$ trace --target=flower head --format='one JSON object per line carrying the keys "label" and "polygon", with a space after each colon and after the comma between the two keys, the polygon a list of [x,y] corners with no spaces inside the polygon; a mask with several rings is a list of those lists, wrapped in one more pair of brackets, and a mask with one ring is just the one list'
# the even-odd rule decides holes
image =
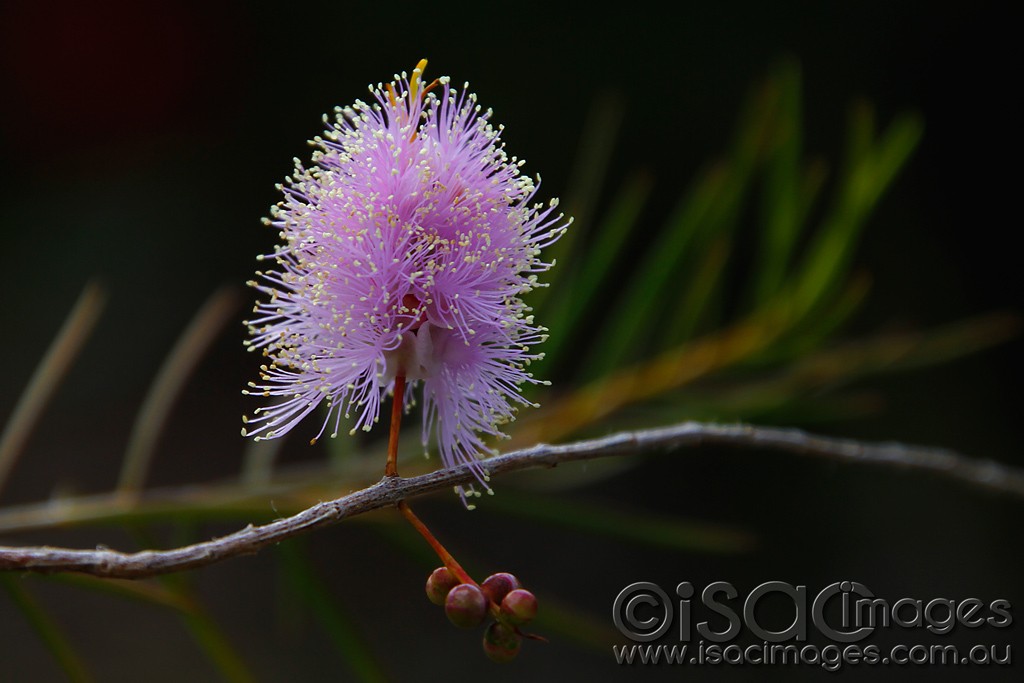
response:
{"label": "flower head", "polygon": [[281,188],[285,198],[273,208],[268,223],[279,229],[283,242],[272,255],[277,268],[259,273],[260,281],[250,283],[266,296],[255,307],[247,344],[269,359],[248,393],[277,400],[256,410],[243,433],[259,439],[282,436],[325,401],[328,411],[317,438],[328,430],[337,435],[342,416],[355,419],[353,429],[369,430],[379,417],[382,397],[394,389],[396,376],[407,379],[404,404],[411,405],[418,385],[423,384],[423,444],[434,438],[446,467],[467,461],[485,486],[486,475],[476,458],[487,452],[486,435],[501,435],[500,426],[513,418],[517,405],[529,405],[519,390],[523,382],[537,382],[525,368],[541,355],[531,348],[545,338],[520,297],[538,285],[536,277],[552,265],[539,260],[540,250],[564,233],[567,223],[553,213],[558,201],[535,203],[537,185],[518,171],[523,162],[507,156],[489,110],[481,110],[475,96],[441,78],[425,86],[421,79],[425,60],[412,73],[370,88],[373,99],[338,109],[324,136],[311,141],[315,149],[309,168],[296,161],[295,172]]}

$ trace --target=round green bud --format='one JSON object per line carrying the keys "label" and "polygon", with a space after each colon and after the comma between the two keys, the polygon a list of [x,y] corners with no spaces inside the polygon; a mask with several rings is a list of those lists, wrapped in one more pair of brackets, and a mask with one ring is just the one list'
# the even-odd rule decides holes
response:
{"label": "round green bud", "polygon": [[506,663],[512,661],[518,654],[521,646],[522,638],[513,628],[501,623],[497,622],[489,625],[484,634],[483,641],[483,648],[488,658],[498,663]]}

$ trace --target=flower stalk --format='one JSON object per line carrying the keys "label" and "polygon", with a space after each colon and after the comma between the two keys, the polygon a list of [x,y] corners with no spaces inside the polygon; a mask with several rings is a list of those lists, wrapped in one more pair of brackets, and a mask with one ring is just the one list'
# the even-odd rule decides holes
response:
{"label": "flower stalk", "polygon": [[424,523],[415,515],[406,501],[400,501],[397,506],[404,518],[415,528],[431,547],[448,570],[462,583],[474,585],[478,585],[444,546],[438,540]]}
{"label": "flower stalk", "polygon": [[398,477],[397,465],[398,439],[403,411],[403,399],[405,391],[405,374],[400,374],[395,377],[393,396],[388,448],[385,469],[385,477]]}

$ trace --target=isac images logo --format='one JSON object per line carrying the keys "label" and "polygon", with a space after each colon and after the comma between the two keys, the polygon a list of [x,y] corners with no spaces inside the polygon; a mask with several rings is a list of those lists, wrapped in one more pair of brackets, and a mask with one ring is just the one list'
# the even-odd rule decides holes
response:
{"label": "isac images logo", "polygon": [[[670,593],[653,582],[635,582],[622,589],[612,602],[613,624],[631,642],[613,646],[614,660],[623,665],[813,665],[835,672],[846,666],[968,665],[981,666],[1007,666],[1013,661],[1010,643],[980,643],[964,648],[941,640],[959,627],[1002,636],[1013,623],[1009,600],[899,598],[894,600],[877,597],[862,583],[850,581],[834,582],[812,595],[805,586],[776,581],[762,583],[740,599],[740,593],[729,581],[710,582],[699,595],[692,583],[683,581]],[[777,604],[780,598],[791,605],[792,622],[780,629],[769,628],[759,607],[768,596]],[[895,628],[917,640],[927,637],[931,642],[908,642],[886,647],[862,642],[880,630]],[[809,632],[827,641],[824,646],[807,643]]]}

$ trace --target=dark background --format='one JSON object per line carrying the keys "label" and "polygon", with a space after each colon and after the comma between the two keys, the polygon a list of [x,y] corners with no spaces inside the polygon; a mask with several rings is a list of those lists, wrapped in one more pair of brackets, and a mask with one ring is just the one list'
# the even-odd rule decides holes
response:
{"label": "dark background", "polygon": [[[306,158],[322,113],[366,95],[366,86],[429,57],[429,73],[468,81],[506,129],[506,146],[544,176],[545,196],[564,194],[585,114],[597,96],[611,91],[627,104],[607,188],[609,192],[638,168],[651,171],[658,182],[647,217],[657,226],[674,202],[673,191],[727,145],[743,96],[780,58],[793,57],[803,66],[807,150],[832,160],[840,158],[849,105],[859,96],[875,103],[882,126],[900,111],[918,111],[926,124],[924,142],[873,215],[857,259],[876,278],[868,305],[851,330],[933,325],[988,311],[1020,308],[1016,245],[1020,142],[1019,49],[1004,3],[891,2],[680,3],[667,13],[637,2],[609,12],[556,5],[309,3],[298,6],[171,2],[57,2],[4,4],[0,10],[0,233],[6,257],[0,272],[3,373],[0,377],[0,419],[9,414],[36,363],[87,280],[97,275],[112,295],[101,322],[45,417],[1,500],[6,504],[44,499],[55,489],[100,492],[113,485],[134,412],[174,338],[214,287],[250,279],[256,254],[270,252],[276,234],[260,225],[295,157]],[[837,580],[859,580],[886,597],[1004,598],[1021,605],[1021,503],[898,471],[816,465],[783,456],[710,452],[660,458],[613,482],[574,493],[581,500],[726,523],[755,533],[759,549],[744,557],[670,553],[518,523],[485,509],[467,516],[446,495],[421,507],[485,572],[505,568],[533,578],[538,592],[575,605],[604,626],[613,595],[631,581],[731,581],[744,591],[772,578],[819,588]],[[308,547],[339,601],[358,614],[365,636],[392,676],[407,681],[428,671],[504,678],[678,676],[684,672],[621,670],[607,653],[562,643],[530,647],[512,668],[494,669],[480,655],[474,634],[455,633],[420,597],[421,569],[358,523],[313,536]],[[935,444],[1020,465],[1020,345],[1017,341],[950,365],[870,383],[888,402],[873,418],[814,426],[834,434]],[[314,623],[293,623],[273,558],[261,556],[202,571],[199,586],[231,638],[265,680],[345,679],[348,673]],[[101,679],[215,680],[216,673],[171,617],[92,593],[47,584],[38,590]],[[228,476],[239,468],[238,415],[249,410],[238,391],[254,373],[254,359],[242,353],[240,323],[223,335],[175,411],[150,483],[168,485]],[[0,597],[0,681],[60,680],[59,672],[22,618]],[[933,667],[908,671],[877,668],[849,675],[944,677],[1009,680],[1008,670],[957,672]],[[701,675],[782,680],[826,675],[813,669],[719,669]],[[63,536],[39,534],[9,542],[127,543],[114,529]],[[1020,642],[1018,626],[1007,632],[960,633],[961,643]],[[910,633],[905,642],[936,642]]]}

